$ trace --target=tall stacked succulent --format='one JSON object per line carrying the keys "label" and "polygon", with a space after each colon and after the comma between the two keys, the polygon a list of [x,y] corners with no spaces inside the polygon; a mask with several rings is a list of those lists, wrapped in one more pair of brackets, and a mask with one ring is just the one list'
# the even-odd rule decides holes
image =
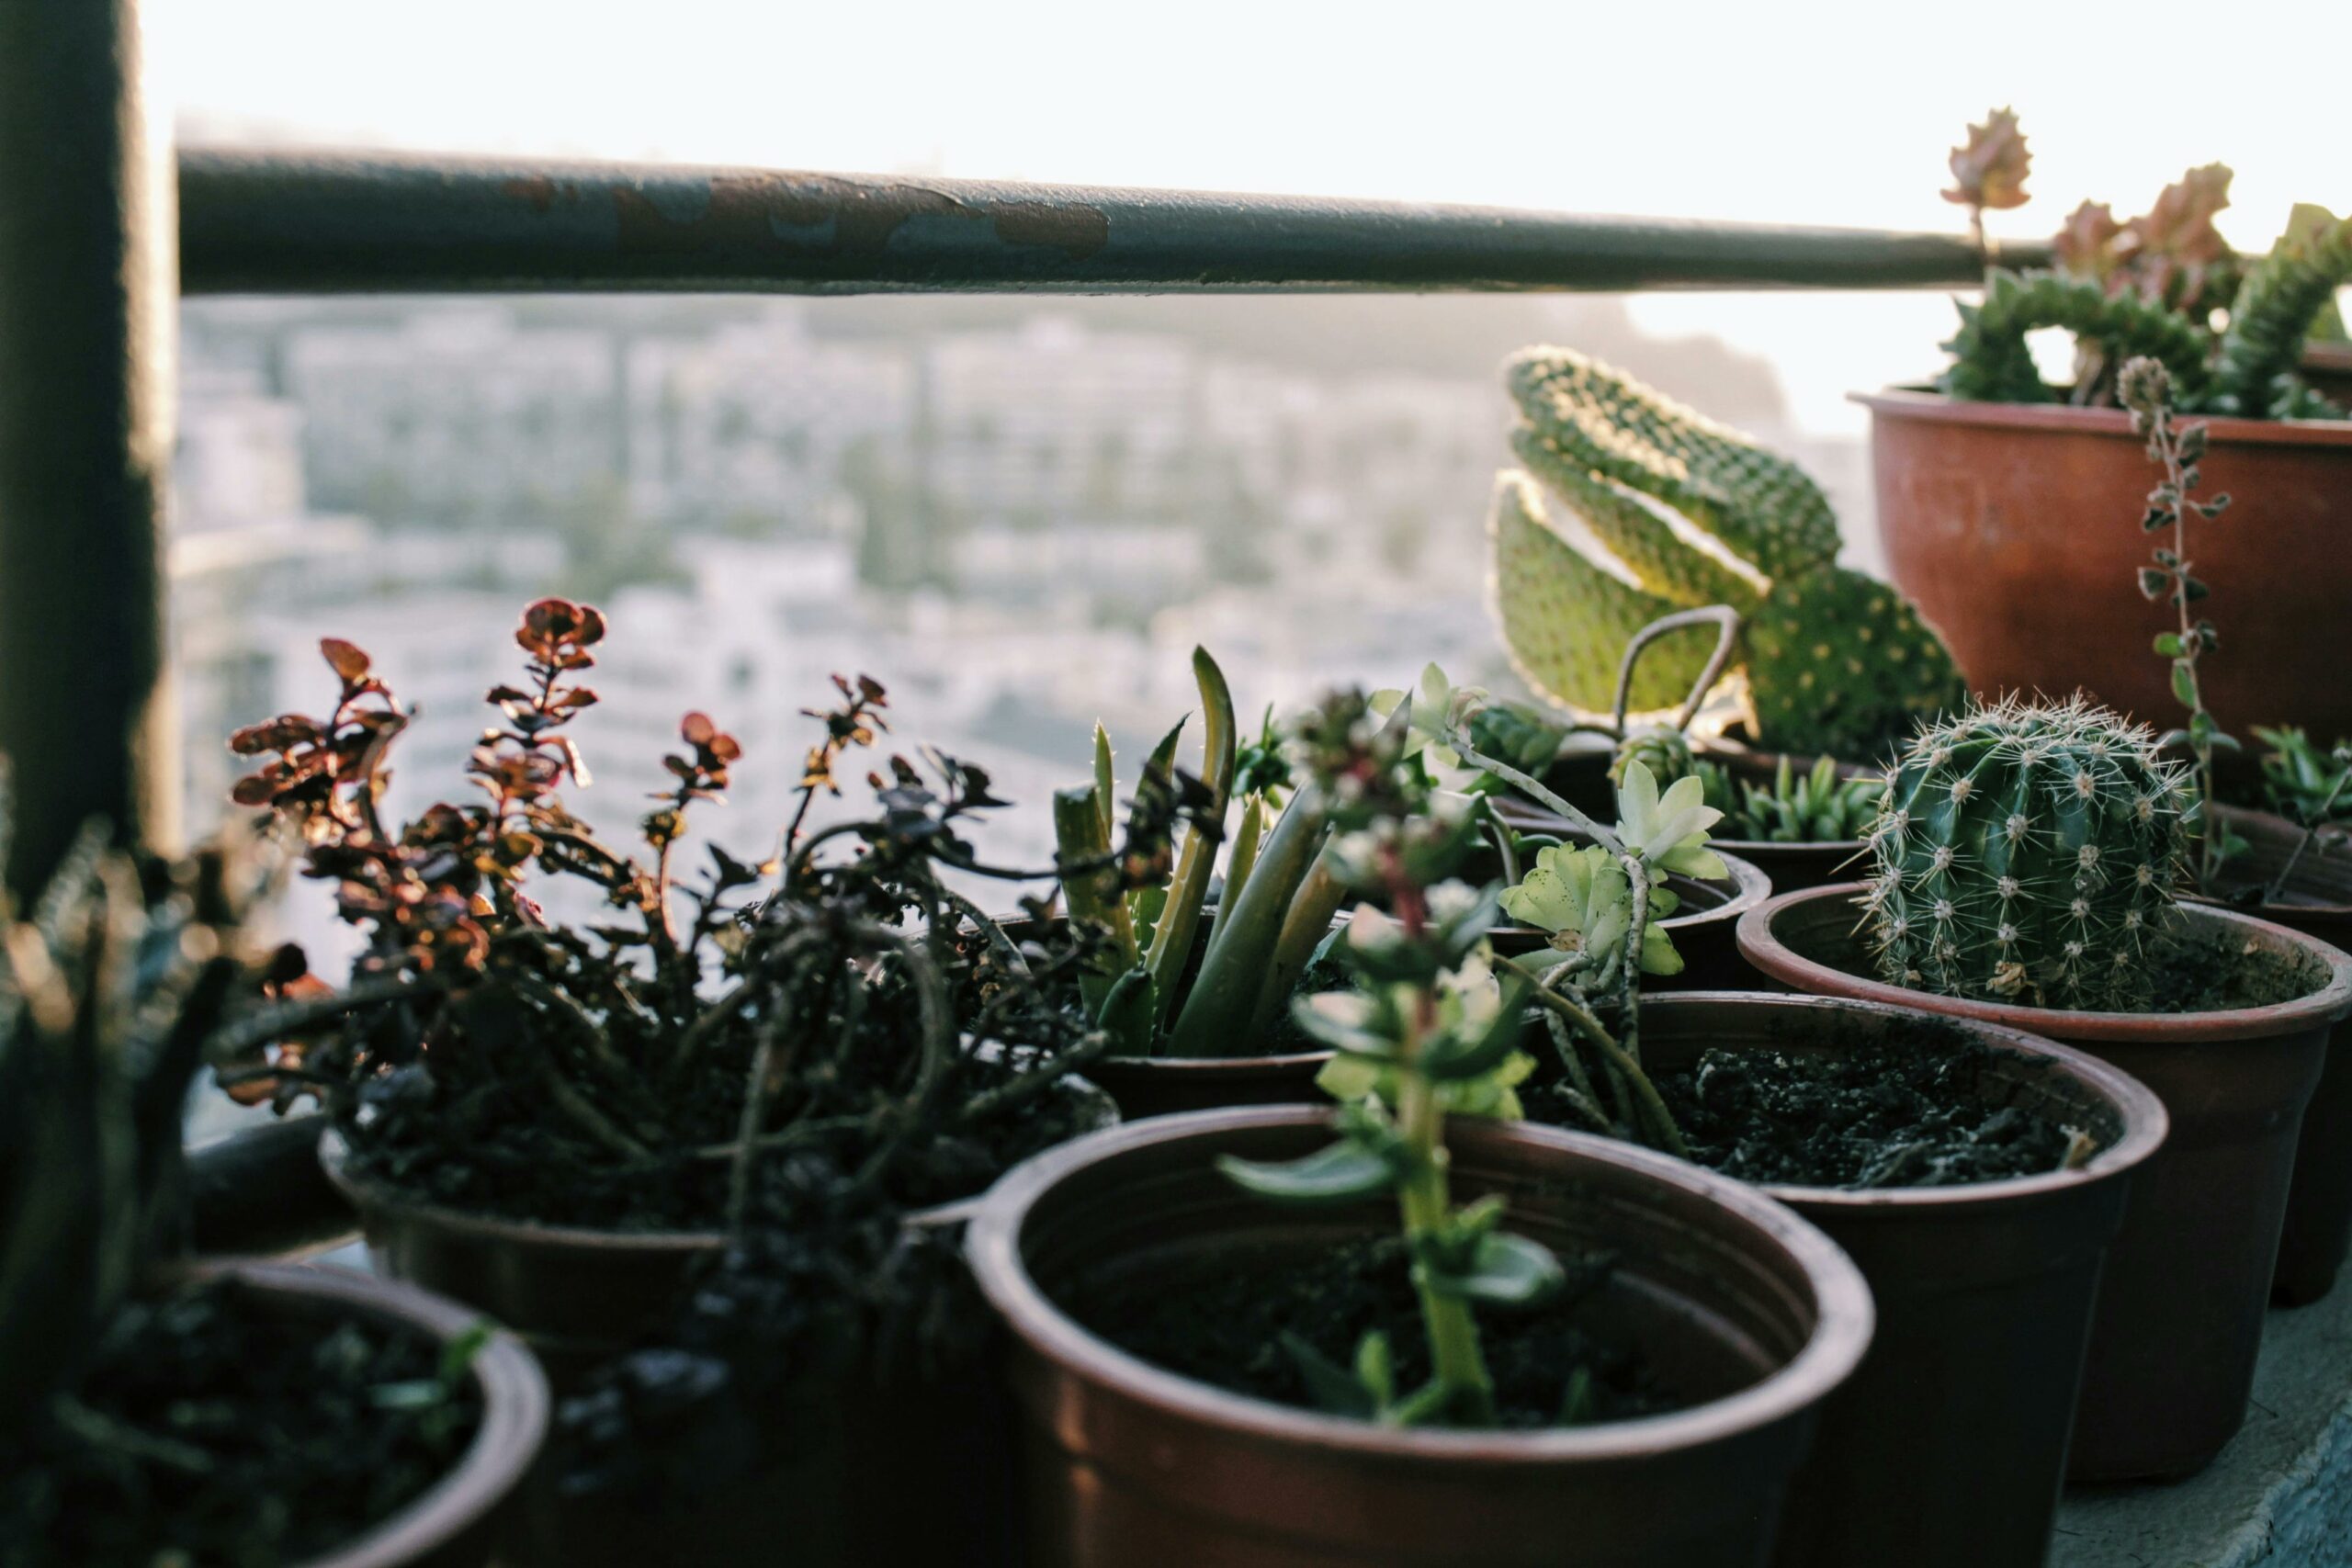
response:
{"label": "tall stacked succulent", "polygon": [[[1566,348],[1532,348],[1512,358],[1507,382],[1523,417],[1512,438],[1525,469],[1500,476],[1490,517],[1493,607],[1514,665],[1537,691],[1561,705],[1600,713],[1611,708],[1623,649],[1644,626],[1677,610],[1726,604],[1745,616],[1738,656],[1758,740],[1771,749],[1858,757],[1878,751],[1920,719],[1956,705],[1963,694],[1960,675],[1940,640],[1894,589],[1836,564],[1840,535],[1827,498],[1796,465],[1600,363]],[[1713,635],[1697,626],[1665,636],[1634,672],[1630,706],[1647,712],[1676,704],[1703,673]],[[1592,544],[1573,538],[1552,521],[1538,479],[1583,526]]]}
{"label": "tall stacked succulent", "polygon": [[1869,841],[1876,866],[1862,901],[1882,974],[1889,982],[1951,996],[2101,1011],[2145,1010],[2154,978],[2150,942],[2168,925],[2189,852],[2194,806],[2182,765],[2160,758],[2153,732],[2078,698],[2061,703],[2003,702],[1923,728],[1900,757]]}
{"label": "tall stacked succulent", "polygon": [[[2162,193],[2149,213],[2120,222],[2106,204],[2085,202],[2070,215],[2053,243],[2054,270],[1988,270],[1982,302],[1960,304],[1961,330],[1944,347],[1954,356],[1939,385],[1950,396],[1981,401],[2046,402],[2061,395],[2043,382],[2025,342],[2029,333],[2055,326],[2074,333],[2077,343],[2072,401],[2109,406],[2120,401],[2119,371],[2129,359],[2145,355],[2162,363],[2172,378],[2180,412],[2259,418],[2344,416],[2300,380],[2295,370],[2305,341],[2333,318],[2332,297],[2352,278],[2352,222],[2309,203],[2296,206],[2285,231],[2266,256],[2249,263],[2233,251],[2212,222],[2228,204],[2232,170],[2217,163],[2191,170]],[[1981,245],[1983,209],[2022,206],[2028,158],[2013,114],[2000,109],[1952,155],[1957,186],[1946,197],[1970,206]],[[2227,325],[2216,332],[2212,318],[2225,306]]]}

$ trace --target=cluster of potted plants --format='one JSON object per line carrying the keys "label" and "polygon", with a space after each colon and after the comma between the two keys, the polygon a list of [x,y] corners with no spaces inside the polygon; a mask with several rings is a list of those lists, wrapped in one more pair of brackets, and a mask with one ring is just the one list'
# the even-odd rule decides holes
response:
{"label": "cluster of potted plants", "polygon": [[[1835,514],[1796,466],[1570,350],[1530,350],[1509,367],[1521,419],[1490,520],[1499,630],[1542,707],[1424,674],[1411,689],[1341,693],[1246,737],[1216,660],[1198,650],[1199,750],[1180,722],[1125,780],[1106,735],[1054,800],[1050,864],[998,863],[979,830],[1003,803],[982,768],[927,748],[893,756],[883,685],[843,676],[811,722],[795,813],[757,862],[689,840],[743,759],[710,716],[684,714],[663,789],[623,829],[577,814],[603,615],[562,599],[530,605],[458,795],[401,823],[385,809],[408,713],[364,650],[327,639],[328,707],[241,730],[238,799],[277,823],[362,941],[347,976],[239,945],[243,860],[143,866],[89,847],[35,908],[0,920],[0,1560],[90,1562],[587,1563],[661,1561],[1077,1565],[2040,1563],[2064,1479],[2175,1478],[2210,1461],[2241,1421],[2267,1303],[2325,1293],[2352,1229],[2352,1068],[2328,1055],[2352,965],[2327,940],[2352,925],[2352,751],[2318,749],[2352,713],[2199,607],[2297,526],[2295,481],[2248,453],[2324,454],[2341,434],[2293,357],[2330,281],[2352,271],[2352,227],[2303,219],[2270,256],[2241,264],[2209,229],[2226,175],[2201,170],[2132,225],[2078,212],[2049,277],[1991,275],[1941,390],[1880,401],[1882,503],[1904,592],[1838,566]],[[175,1118],[203,1065],[241,1100],[325,1109],[322,1157],[394,1285],[328,1273],[180,1264]],[[2022,200],[2024,143],[1997,115],[1953,159],[1973,217]],[[2056,595],[2147,615],[2088,654],[2013,635]],[[2066,498],[2032,445],[2055,433],[2100,444],[2112,497]],[[2073,387],[2044,387],[2021,343],[2046,323],[2083,339]],[[2026,491],[1967,513],[1917,476],[1938,473],[2017,480]],[[2091,698],[2001,698],[2020,684],[2183,716],[2163,737]],[[2133,516],[2155,537],[2144,560],[2086,541]],[[2221,712],[2278,719],[2245,769]],[[2236,472],[2229,533],[2205,470]]]}

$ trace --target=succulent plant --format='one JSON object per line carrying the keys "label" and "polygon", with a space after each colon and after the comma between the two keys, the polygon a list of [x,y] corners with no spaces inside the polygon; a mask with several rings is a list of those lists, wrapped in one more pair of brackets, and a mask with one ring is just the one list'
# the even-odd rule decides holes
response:
{"label": "succulent plant", "polygon": [[[1962,683],[1946,648],[1902,595],[1883,583],[1836,565],[1838,528],[1826,496],[1796,465],[1570,349],[1538,348],[1513,357],[1507,379],[1524,418],[1513,439],[1525,469],[1500,476],[1490,517],[1494,609],[1514,666],[1548,700],[1591,713],[1612,709],[1623,650],[1648,625],[1679,610],[1724,604],[1744,616],[1738,660],[1758,740],[1772,749],[1863,757],[1962,699]],[[1677,704],[1703,675],[1714,641],[1703,626],[1668,633],[1633,675],[1630,707],[1652,712]],[[1590,533],[1599,547],[1575,543],[1551,521],[1538,479]]]}
{"label": "succulent plant", "polygon": [[[1960,304],[1961,331],[1944,346],[1954,357],[1939,384],[1950,396],[1981,401],[2047,402],[2061,395],[2041,379],[2026,334],[2052,326],[2072,332],[2077,342],[2073,402],[2101,406],[2120,403],[2119,372],[2126,361],[2144,355],[2170,372],[2179,412],[2267,418],[2345,416],[2299,379],[2295,369],[2305,342],[2334,321],[2332,297],[2352,278],[2352,219],[2339,220],[2322,207],[2300,203],[2269,254],[2249,264],[2233,251],[2212,222],[2228,204],[2232,170],[2216,163],[2190,171],[2163,192],[2148,214],[2119,222],[2106,204],[2085,202],[2069,216],[2053,243],[2054,270],[1988,270],[1982,301]],[[2014,115],[2004,108],[1971,131],[1969,144],[1952,153],[1956,188],[1945,197],[1969,205],[1981,245],[1983,210],[2023,205],[2027,157]],[[2216,331],[2212,318],[2226,307],[2226,325]]]}
{"label": "succulent plant", "polygon": [[1807,773],[1798,773],[1790,757],[1780,758],[1771,779],[1762,784],[1736,776],[1719,763],[1702,760],[1696,766],[1709,804],[1724,813],[1721,840],[1791,844],[1843,842],[1860,839],[1875,821],[1885,793],[1884,779],[1871,774],[1839,775],[1834,758],[1821,757]]}
{"label": "succulent plant", "polygon": [[50,1393],[69,1386],[150,1261],[179,1243],[179,1156],[182,1110],[206,1040],[239,993],[242,964],[226,951],[233,910],[224,858],[209,853],[178,878],[139,866],[90,830],[66,858],[33,910],[20,913],[0,892],[0,1454],[48,1409]]}
{"label": "succulent plant", "polygon": [[1638,728],[1626,735],[1617,747],[1609,772],[1611,784],[1622,786],[1629,765],[1639,761],[1655,778],[1670,783],[1693,773],[1697,766],[1690,742],[1683,730],[1667,725]]}
{"label": "succulent plant", "polygon": [[2151,946],[2173,919],[2177,886],[2188,863],[2195,807],[2182,765],[2161,759],[2153,732],[2078,697],[2063,703],[2002,702],[1921,728],[1891,773],[1886,799],[1868,838],[1875,867],[1862,900],[1881,973],[1889,982],[1957,997],[2103,1011],[2143,1010],[2154,982]]}

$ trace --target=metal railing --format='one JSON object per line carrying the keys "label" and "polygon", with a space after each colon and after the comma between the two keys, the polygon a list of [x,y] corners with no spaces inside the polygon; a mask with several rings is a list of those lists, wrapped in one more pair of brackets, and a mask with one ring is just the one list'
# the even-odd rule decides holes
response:
{"label": "metal railing", "polygon": [[[169,842],[175,755],[165,674],[162,503],[173,425],[174,294],[562,291],[1155,293],[1885,288],[1968,286],[1981,276],[1982,258],[1958,235],[1566,215],[1457,206],[668,166],[299,152],[186,152],[175,160],[148,135],[139,52],[138,0],[28,0],[0,6],[0,751],[17,760],[8,881],[37,887],[86,816],[106,816],[128,837]],[[348,1224],[319,1174],[307,1127],[292,1122],[199,1150],[193,1162],[201,1239],[217,1250],[288,1247]],[[2004,259],[2031,265],[2042,253],[2018,246]]]}

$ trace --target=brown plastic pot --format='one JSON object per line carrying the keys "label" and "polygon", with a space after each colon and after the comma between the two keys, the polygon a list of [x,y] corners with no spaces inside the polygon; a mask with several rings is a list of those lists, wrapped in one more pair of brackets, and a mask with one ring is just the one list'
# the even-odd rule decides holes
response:
{"label": "brown plastic pot", "polygon": [[2321,1072],[2330,1024],[2352,1010],[2352,957],[2285,928],[2234,912],[2191,907],[2183,911],[2191,937],[2228,941],[2303,968],[2310,988],[2297,1000],[2258,1008],[2177,1014],[2100,1013],[1987,1004],[1905,989],[1876,980],[1856,929],[1856,884],[1777,897],[1744,918],[1739,942],[1750,963],[1804,994],[1866,999],[2047,1035],[2126,1071],[2157,1092],[2170,1117],[2169,1139],[2136,1173],[2121,1233],[2110,1251],[2096,1314],[2068,1472],[2075,1480],[2110,1481],[2182,1477],[2207,1464],[2242,1424],[2261,1334],[2301,1118]]}
{"label": "brown plastic pot", "polygon": [[1244,1194],[1214,1168],[1219,1154],[1273,1160],[1306,1154],[1330,1140],[1328,1112],[1262,1107],[1157,1119],[1089,1137],[1032,1159],[1000,1182],[972,1224],[967,1246],[982,1290],[1012,1329],[1012,1381],[1026,1421],[1034,1568],[1330,1568],[1476,1563],[1486,1568],[1608,1564],[1612,1568],[1754,1568],[1766,1559],[1786,1481],[1804,1450],[1818,1404],[1852,1372],[1869,1341],[1871,1308],[1859,1272],[1820,1232],[1751,1189],[1624,1145],[1523,1124],[1457,1123],[1448,1132],[1459,1194],[1506,1194],[1514,1230],[1567,1252],[1611,1251],[1620,1262],[1589,1303],[1595,1332],[1629,1338],[1668,1378],[1706,1402],[1671,1415],[1600,1426],[1528,1432],[1394,1429],[1241,1397],[1156,1369],[1096,1338],[1055,1303],[1082,1270],[1228,1254],[1238,1246],[1314,1243],[1394,1231],[1391,1204],[1304,1212]]}
{"label": "brown plastic pot", "polygon": [[[2018,1106],[2099,1137],[2103,1148],[2081,1169],[1962,1186],[1857,1190],[1774,1184],[1763,1189],[1838,1241],[1861,1269],[1877,1308],[1877,1328],[1860,1371],[1827,1400],[1812,1453],[1796,1476],[1775,1562],[1795,1568],[2040,1568],[2050,1540],[2103,1258],[2121,1223],[2131,1174],[2163,1144],[2168,1119],[2155,1094],[2128,1075],[2091,1056],[2013,1029],[1954,1019],[1944,1026],[1997,1055],[1979,1087],[1988,1103]],[[1860,1048],[1923,1021],[1914,1010],[1843,998],[1691,992],[1645,1003],[1641,1032],[1645,1059],[1656,1069],[1684,1067],[1707,1051],[1826,1054]]]}
{"label": "brown plastic pot", "polygon": [[[592,1366],[668,1325],[695,1265],[725,1247],[721,1232],[628,1232],[533,1224],[421,1203],[350,1172],[348,1147],[340,1130],[329,1129],[320,1140],[320,1158],[329,1179],[358,1212],[371,1260],[378,1272],[420,1283],[482,1312],[523,1337],[541,1357],[559,1387],[567,1389]],[[1117,1113],[1092,1084],[1070,1078],[1065,1088],[1101,1108],[1091,1125],[1115,1122]],[[926,1211],[920,1218],[957,1217],[969,1201]]]}
{"label": "brown plastic pot", "polygon": [[[1877,515],[1892,576],[1944,638],[1976,691],[2067,694],[2080,687],[2144,720],[2163,722],[2177,709],[2165,661],[2148,651],[2155,634],[2177,627],[2168,606],[2145,601],[2132,586],[2152,541],[2135,525],[2157,474],[2121,410],[1965,402],[1915,390],[1857,398],[1871,409]],[[2199,533],[2192,554],[2227,635],[2199,667],[2200,686],[2215,712],[2304,726],[2324,737],[2352,734],[2352,666],[2324,630],[2342,625],[2352,605],[2352,422],[2213,420],[2201,493],[2235,496],[2230,514]]]}
{"label": "brown plastic pot", "polygon": [[[1017,1454],[1007,1439],[1015,1418],[989,1352],[979,1367],[950,1374],[878,1382],[866,1368],[803,1377],[758,1412],[765,1459],[749,1473],[686,1497],[650,1500],[629,1495],[567,1496],[557,1474],[542,1474],[529,1492],[526,1527],[513,1546],[517,1568],[639,1568],[653,1563],[732,1564],[767,1561],[787,1540],[792,1568],[897,1568],[911,1563],[956,1564],[956,1568],[1026,1568],[1019,1530]],[[913,1227],[960,1225],[978,1204],[971,1200],[909,1217]]]}
{"label": "brown plastic pot", "polygon": [[[2352,1026],[2340,1023],[2331,1031],[2325,1066],[2302,1121],[2273,1280],[2273,1303],[2301,1306],[2320,1300],[2331,1292],[2352,1243]],[[2316,847],[2297,858],[2280,897],[2254,907],[2259,916],[2340,949],[2352,950],[2352,852]],[[2269,814],[2223,807],[2217,809],[2223,825],[2247,840],[2250,849],[2224,868],[2224,874],[2264,887],[2276,878],[2303,837],[2302,829]]]}
{"label": "brown plastic pot", "polygon": [[[404,1508],[335,1551],[308,1561],[301,1568],[486,1568],[505,1514],[540,1450],[548,1427],[549,1398],[547,1382],[531,1352],[511,1335],[495,1334],[475,1352],[468,1371],[482,1399],[481,1425],[455,1469]],[[339,1269],[251,1264],[199,1265],[197,1273],[236,1280],[266,1311],[291,1319],[366,1319],[414,1331],[447,1345],[472,1332],[480,1314],[415,1288]]]}

